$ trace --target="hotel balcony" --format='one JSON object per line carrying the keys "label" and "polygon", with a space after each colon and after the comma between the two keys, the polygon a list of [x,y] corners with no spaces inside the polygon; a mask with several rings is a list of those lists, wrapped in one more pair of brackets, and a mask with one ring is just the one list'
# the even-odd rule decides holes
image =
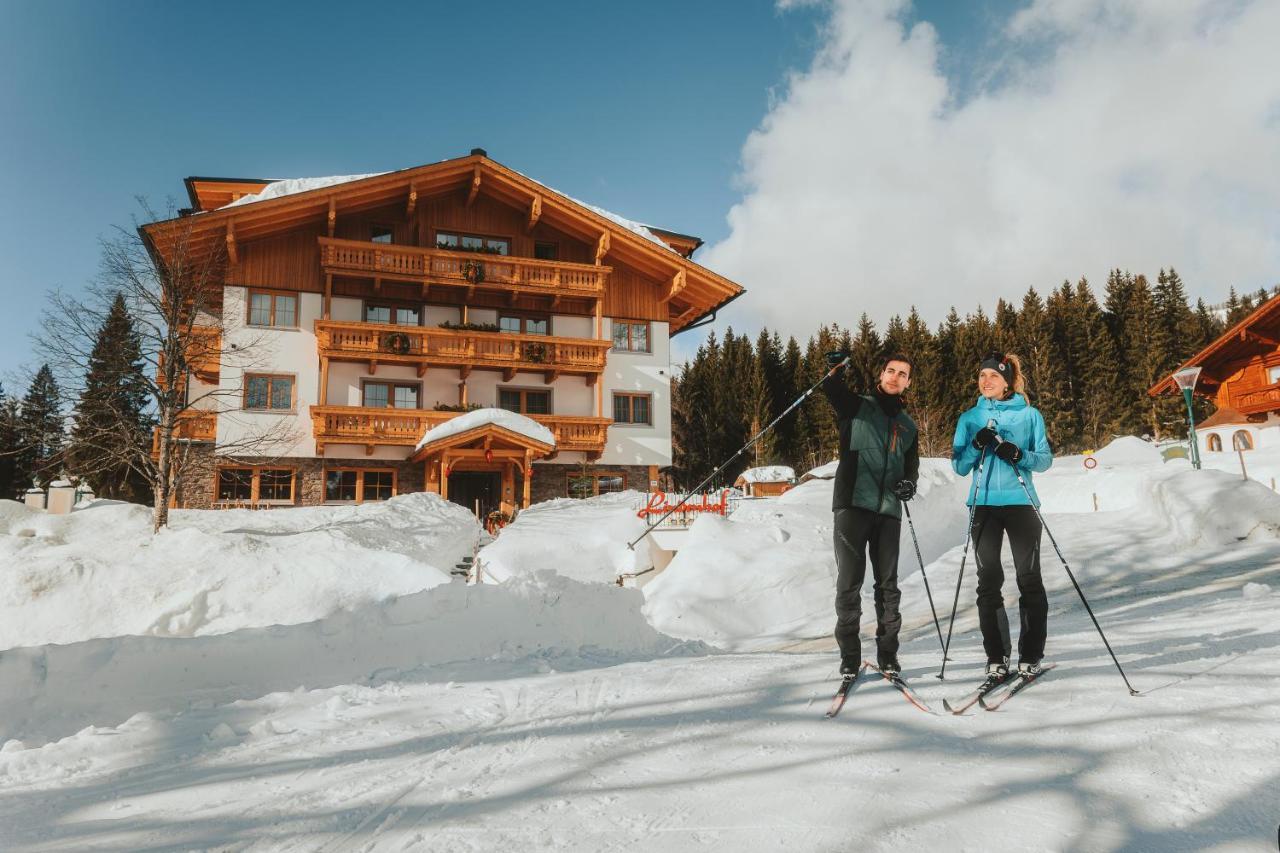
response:
{"label": "hotel balcony", "polygon": [[1245,415],[1266,413],[1280,408],[1280,384],[1271,384],[1257,389],[1231,395],[1231,407]]}
{"label": "hotel balcony", "polygon": [[508,382],[517,371],[542,372],[549,383],[561,374],[586,376],[588,383],[594,383],[604,369],[611,341],[498,332],[470,331],[415,326],[319,320],[315,324],[318,352],[321,359],[368,362],[373,374],[379,364],[416,365],[420,377],[432,366],[462,369],[464,376],[472,369],[502,370]]}
{"label": "hotel balcony", "polygon": [[[176,440],[186,442],[215,442],[217,433],[217,413],[195,410],[183,411],[178,417],[173,436]],[[158,428],[153,430],[153,439],[152,454],[153,458],[158,457],[160,446],[159,433]]]}
{"label": "hotel balcony", "polygon": [[[463,413],[428,410],[340,406],[312,406],[310,410],[318,453],[322,453],[326,443],[364,445],[368,455],[374,446],[401,446],[414,448],[427,430]],[[526,415],[550,430],[556,439],[556,451],[580,451],[597,457],[604,451],[610,419],[585,416],[545,415]]]}
{"label": "hotel balcony", "polygon": [[382,279],[417,281],[427,284],[455,284],[469,289],[492,288],[507,292],[544,294],[554,297],[598,298],[603,296],[611,267],[500,255],[357,241],[320,237],[321,263],[326,274]]}

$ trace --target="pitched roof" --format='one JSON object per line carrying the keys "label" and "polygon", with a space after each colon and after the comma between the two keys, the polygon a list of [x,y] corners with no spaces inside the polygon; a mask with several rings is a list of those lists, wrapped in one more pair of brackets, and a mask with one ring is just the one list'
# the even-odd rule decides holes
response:
{"label": "pitched roof", "polygon": [[[322,181],[299,179],[272,190],[279,183],[254,179],[188,179],[189,190],[202,209],[188,215],[147,224],[140,229],[149,246],[163,259],[175,253],[177,245],[197,256],[215,253],[228,238],[243,242],[325,221],[332,204],[340,214],[373,209],[417,196],[436,194],[467,186],[510,205],[527,209],[537,204],[542,218],[567,233],[591,244],[605,238],[606,255],[668,286],[671,334],[694,326],[745,291],[740,285],[694,262],[644,226],[561,193],[489,158],[481,148],[467,156],[390,172],[359,176],[340,176]],[[204,203],[226,198],[225,204],[209,210]],[[252,193],[235,193],[256,187]]]}
{"label": "pitched roof", "polygon": [[1280,294],[1269,299],[1247,316],[1148,390],[1150,396],[1177,390],[1171,374],[1188,367],[1199,366],[1203,369],[1196,387],[1207,386],[1217,387],[1240,368],[1230,366],[1262,353],[1280,349]]}

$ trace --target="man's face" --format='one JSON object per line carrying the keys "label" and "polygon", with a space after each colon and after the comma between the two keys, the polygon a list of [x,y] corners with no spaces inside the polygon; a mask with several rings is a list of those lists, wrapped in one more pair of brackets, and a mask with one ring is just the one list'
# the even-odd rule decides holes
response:
{"label": "man's face", "polygon": [[879,377],[879,385],[883,392],[890,395],[899,395],[906,391],[910,384],[910,365],[903,361],[892,360],[888,362]]}

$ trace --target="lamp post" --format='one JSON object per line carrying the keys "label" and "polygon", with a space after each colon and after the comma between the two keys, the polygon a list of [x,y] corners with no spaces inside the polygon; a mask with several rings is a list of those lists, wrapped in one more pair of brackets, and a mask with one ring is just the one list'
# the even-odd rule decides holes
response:
{"label": "lamp post", "polygon": [[1189,441],[1193,468],[1199,470],[1201,466],[1198,444],[1195,431],[1194,418],[1192,403],[1193,390],[1201,372],[1201,367],[1194,366],[1180,370],[1173,374],[1173,379],[1182,392],[1186,403],[1189,426]]}

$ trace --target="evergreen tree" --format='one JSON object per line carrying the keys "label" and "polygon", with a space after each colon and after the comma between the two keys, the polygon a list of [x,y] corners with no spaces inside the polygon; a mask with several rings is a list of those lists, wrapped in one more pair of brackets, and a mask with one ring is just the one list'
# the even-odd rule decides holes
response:
{"label": "evergreen tree", "polygon": [[19,412],[17,400],[7,396],[0,384],[0,499],[18,499],[18,483],[16,477],[16,467],[18,448],[17,424]]}
{"label": "evergreen tree", "polygon": [[872,392],[878,380],[882,343],[874,325],[865,312],[860,317],[857,333],[852,339],[848,349],[851,354],[849,374],[851,386],[856,393],[863,394]]}
{"label": "evergreen tree", "polygon": [[919,446],[922,455],[942,455],[948,452],[955,422],[949,420],[950,411],[943,400],[944,380],[936,342],[930,330],[913,305],[893,350],[907,356],[912,361],[911,382],[906,398],[910,413],[919,428]]}
{"label": "evergreen tree", "polygon": [[[788,342],[783,355],[780,388],[780,397],[776,398],[779,411],[783,411],[791,405],[808,386],[802,388],[800,384],[803,376],[803,356],[797,340],[793,336],[788,338]],[[782,429],[781,445],[779,451],[782,458],[790,465],[798,470],[802,456],[801,417],[801,410],[793,410],[779,425]]]}
{"label": "evergreen tree", "polygon": [[20,474],[32,477],[42,489],[57,478],[62,465],[65,442],[63,417],[61,413],[60,391],[51,369],[46,363],[37,373],[23,399],[18,424],[19,446],[18,457]]}
{"label": "evergreen tree", "polygon": [[148,399],[139,340],[122,298],[117,296],[99,332],[93,348],[67,451],[68,467],[71,473],[84,476],[99,497],[149,503],[152,497],[148,480],[130,461],[140,455],[149,443],[152,423],[145,411]]}
{"label": "evergreen tree", "polygon": [[1225,304],[1226,311],[1225,322],[1225,326],[1229,328],[1237,323],[1250,313],[1250,309],[1246,307],[1238,295],[1233,285],[1229,290],[1228,298]]}
{"label": "evergreen tree", "polygon": [[1056,391],[1054,386],[1057,373],[1053,367],[1054,350],[1052,321],[1047,314],[1044,303],[1034,288],[1029,288],[1023,299],[1018,318],[1017,352],[1022,362],[1028,393],[1034,406],[1041,407],[1042,398],[1052,397]]}
{"label": "evergreen tree", "polygon": [[1072,346],[1072,315],[1074,311],[1074,292],[1069,282],[1065,282],[1051,293],[1045,304],[1045,316],[1050,338],[1049,361],[1040,367],[1041,392],[1036,404],[1046,421],[1046,430],[1055,449],[1078,448],[1082,429],[1079,415],[1076,365],[1079,355]]}
{"label": "evergreen tree", "polygon": [[1208,309],[1202,298],[1197,300],[1195,315],[1195,320],[1197,328],[1197,345],[1195,349],[1197,352],[1207,346],[1223,334],[1225,328],[1222,319]]}
{"label": "evergreen tree", "polygon": [[1117,387],[1116,352],[1114,343],[1101,310],[1087,280],[1082,279],[1075,288],[1070,336],[1079,393],[1080,446],[1069,450],[1095,449],[1105,445],[1110,438],[1120,391]]}
{"label": "evergreen tree", "polygon": [[1004,353],[1017,352],[1018,340],[1018,316],[1016,308],[1009,302],[1001,297],[997,303],[994,318],[994,328],[995,348]]}

